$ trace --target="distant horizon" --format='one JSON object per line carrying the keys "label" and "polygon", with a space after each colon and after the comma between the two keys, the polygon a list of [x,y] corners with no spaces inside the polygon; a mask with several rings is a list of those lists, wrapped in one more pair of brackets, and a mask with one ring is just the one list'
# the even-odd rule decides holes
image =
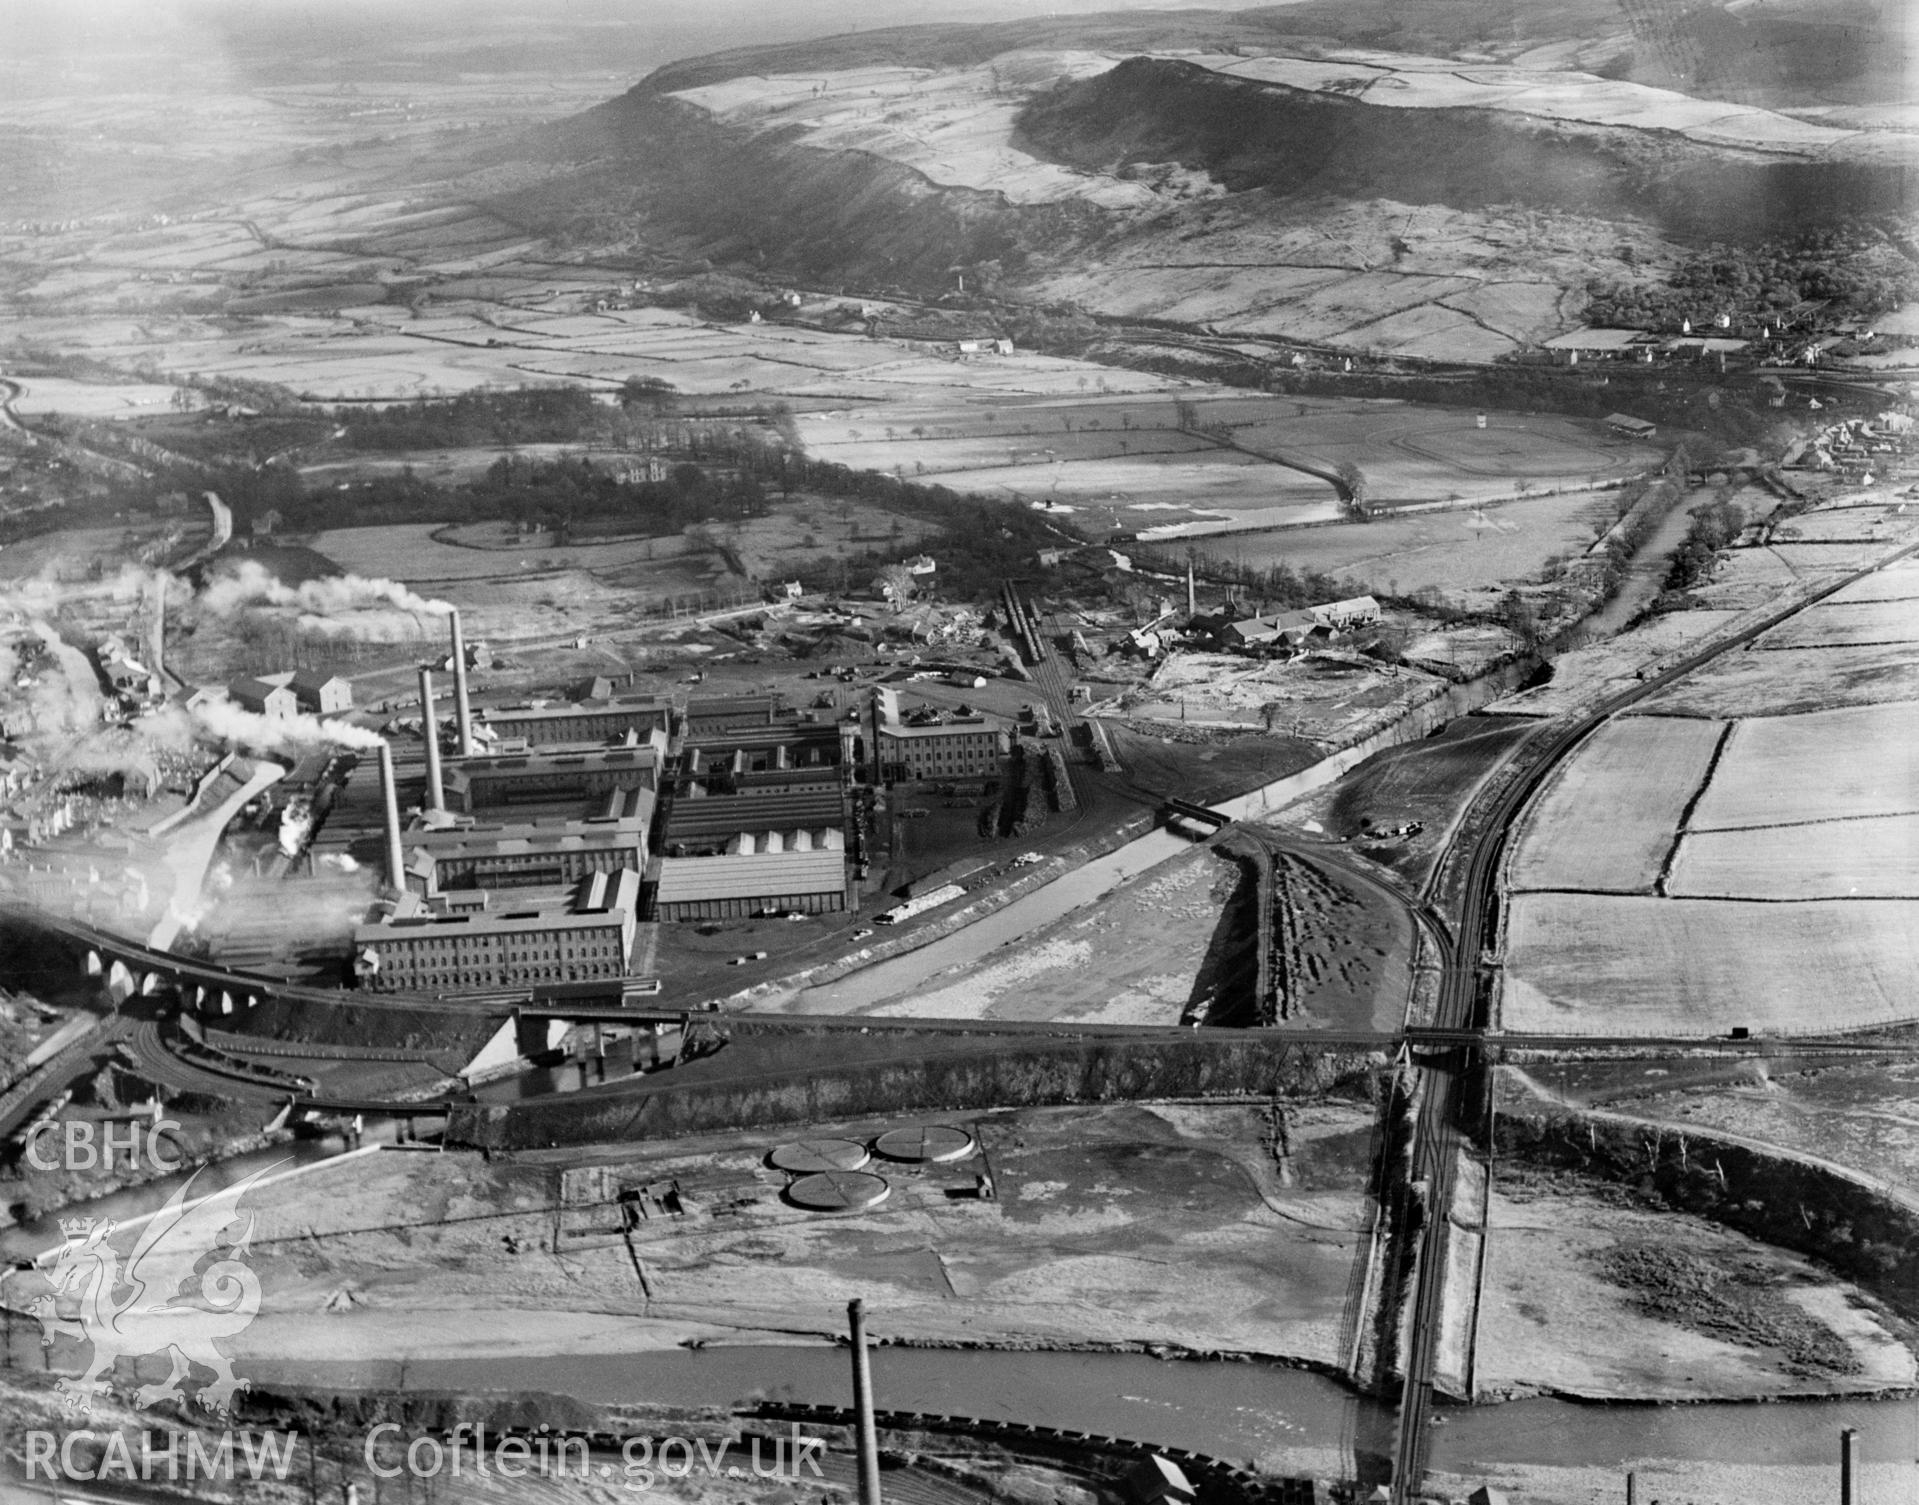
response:
{"label": "distant horizon", "polygon": [[192,42],[241,49],[270,44],[286,31],[307,42],[318,36],[366,40],[433,37],[479,47],[542,27],[582,34],[618,33],[607,60],[612,63],[644,50],[655,64],[756,43],[791,41],[918,24],[980,24],[1052,15],[1161,11],[1233,13],[1307,3],[1303,0],[1034,0],[697,0],[660,0],[637,7],[625,0],[336,0],[47,0],[16,0],[11,7],[14,57],[70,58],[75,64],[99,60],[100,51]]}

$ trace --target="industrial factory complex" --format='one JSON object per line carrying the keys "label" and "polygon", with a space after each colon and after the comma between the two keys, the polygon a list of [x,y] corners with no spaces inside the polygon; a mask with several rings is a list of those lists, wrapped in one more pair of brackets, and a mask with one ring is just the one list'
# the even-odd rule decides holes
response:
{"label": "industrial factory complex", "polygon": [[[375,850],[386,896],[354,930],[351,976],[364,989],[450,993],[622,980],[640,966],[634,943],[644,923],[824,914],[857,907],[868,866],[858,809],[890,771],[994,773],[1008,736],[974,715],[955,726],[902,727],[896,699],[884,692],[873,712],[789,708],[777,695],[636,695],[601,684],[591,699],[475,707],[457,613],[451,619],[452,706],[440,705],[432,665],[419,671],[416,731],[383,742],[360,766],[378,777],[378,805],[368,809],[366,777],[351,777],[302,857],[308,865],[361,861]],[[901,742],[940,751],[911,761],[891,751]]]}
{"label": "industrial factory complex", "polygon": [[1395,4],[1179,0],[332,4],[40,0],[0,33],[0,722],[0,1505],[1531,1505],[1887,1505],[1919,1495],[1919,285],[1919,32],[1892,0]]}

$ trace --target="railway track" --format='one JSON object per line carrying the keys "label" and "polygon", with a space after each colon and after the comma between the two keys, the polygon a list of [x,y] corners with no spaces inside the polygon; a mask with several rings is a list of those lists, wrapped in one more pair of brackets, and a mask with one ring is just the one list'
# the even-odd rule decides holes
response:
{"label": "railway track", "polygon": [[[1550,774],[1607,721],[1879,569],[1919,551],[1914,542],[1807,594],[1726,638],[1689,653],[1647,679],[1612,694],[1566,726],[1544,732],[1518,755],[1526,761],[1519,776],[1494,793],[1468,853],[1454,931],[1457,943],[1443,972],[1435,1024],[1466,1055],[1453,1069],[1429,1072],[1418,1128],[1413,1182],[1425,1184],[1427,1214],[1421,1227],[1413,1316],[1395,1447],[1392,1495],[1395,1505],[1410,1503],[1424,1468],[1443,1295],[1451,1195],[1464,1133],[1458,1121],[1460,1086],[1489,1044],[1512,1042],[1489,1032],[1495,970],[1485,959],[1497,953],[1499,914],[1498,878],[1511,828]],[[1675,1048],[1699,1048],[1720,1043],[1697,1037],[1671,1041]]]}

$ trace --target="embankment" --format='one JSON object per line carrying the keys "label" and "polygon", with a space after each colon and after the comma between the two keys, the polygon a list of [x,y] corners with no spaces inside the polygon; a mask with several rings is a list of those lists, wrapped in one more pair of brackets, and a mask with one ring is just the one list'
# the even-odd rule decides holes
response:
{"label": "embankment", "polygon": [[1185,1037],[1171,1033],[1128,1039],[1043,1038],[995,1033],[934,1037],[833,1032],[831,1060],[792,1047],[812,1035],[798,1019],[790,1023],[731,1021],[729,1044],[715,1056],[646,1081],[644,1090],[575,1093],[512,1105],[469,1105],[454,1109],[446,1133],[447,1143],[501,1150],[682,1135],[898,1113],[938,1113],[1166,1098],[1227,1098],[1249,1094],[1317,1095],[1358,1080],[1378,1063],[1363,1052],[1325,1050],[1263,1037]]}
{"label": "embankment", "polygon": [[1575,1171],[1627,1187],[1641,1198],[1718,1221],[1752,1237],[1816,1258],[1873,1294],[1905,1319],[1919,1323],[1919,1207],[1828,1164],[1718,1136],[1628,1120],[1609,1114],[1543,1110],[1500,1114],[1494,1140],[1499,1153],[1530,1163]]}

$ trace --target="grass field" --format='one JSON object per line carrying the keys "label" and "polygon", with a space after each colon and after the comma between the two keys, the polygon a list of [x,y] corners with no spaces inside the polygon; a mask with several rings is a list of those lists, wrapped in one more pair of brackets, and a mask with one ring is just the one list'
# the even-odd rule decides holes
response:
{"label": "grass field", "polygon": [[1796,570],[1772,548],[1740,548],[1723,555],[1713,570],[1710,582],[1694,587],[1689,593],[1690,599],[1716,610],[1742,610],[1763,605],[1776,599],[1783,590],[1801,578],[1801,571]]}
{"label": "grass field", "polygon": [[1689,823],[1693,831],[1834,821],[1919,810],[1919,703],[1896,703],[1739,721],[1730,734],[1712,778]]}
{"label": "grass field", "polygon": [[1829,598],[1829,604],[1919,599],[1919,559],[1905,558],[1846,586]]}
{"label": "grass field", "polygon": [[1687,1122],[1781,1145],[1790,1151],[1831,1159],[1883,1180],[1910,1185],[1912,1177],[1912,1101],[1919,1070],[1909,1059],[1891,1058],[1881,1065],[1851,1064],[1844,1071],[1784,1069],[1784,1064],[1763,1066],[1756,1062],[1749,1077],[1672,1086],[1668,1092],[1646,1092],[1651,1085],[1635,1070],[1632,1111],[1671,1121],[1683,1114]]}
{"label": "grass field", "polygon": [[1811,123],[1752,106],[1733,105],[1639,84],[1568,71],[1545,73],[1525,68],[1483,64],[1467,68],[1450,59],[1375,52],[1335,57],[1270,57],[1201,59],[1202,64],[1235,77],[1309,91],[1359,97],[1374,105],[1400,109],[1489,109],[1543,118],[1669,132],[1706,142],[1809,155],[1821,154],[1847,144],[1856,133]]}
{"label": "grass field", "polygon": [[1499,1015],[1502,1027],[1514,1031],[1601,1035],[1720,1034],[1741,1025],[1760,1033],[1803,1034],[1860,1029],[1919,1019],[1919,903],[1862,898],[1782,904],[1538,892],[1514,897]]}
{"label": "grass field", "polygon": [[1667,887],[1674,896],[1788,900],[1830,898],[1919,898],[1919,813],[1690,833],[1681,841]]}
{"label": "grass field", "polygon": [[[1482,430],[1473,410],[1369,399],[1279,399],[1192,385],[1179,394],[1196,406],[1202,426],[1224,426],[1224,441],[1179,430],[1172,394],[1108,391],[1124,373],[1074,376],[1082,394],[1064,401],[997,392],[978,385],[996,362],[932,363],[945,389],[906,390],[897,367],[883,373],[897,388],[887,403],[803,413],[795,420],[811,454],[948,485],[1054,503],[1089,515],[1078,520],[1153,538],[1330,522],[1338,516],[1332,485],[1311,473],[1357,463],[1371,495],[1382,502],[1478,499],[1489,505],[1440,520],[1381,519],[1369,539],[1344,532],[1317,547],[1369,555],[1406,548],[1431,555],[1417,583],[1443,583],[1466,574],[1488,582],[1536,569],[1547,554],[1582,548],[1592,540],[1585,513],[1602,510],[1591,498],[1544,498],[1524,503],[1528,513],[1508,515],[1519,482],[1534,488],[1577,487],[1639,471],[1658,459],[1656,450],[1620,441],[1596,425],[1548,416],[1492,415]],[[1476,567],[1471,546],[1516,535],[1528,535],[1514,548],[1489,547]],[[1551,538],[1532,536],[1542,520]]]}
{"label": "grass field", "polygon": [[23,390],[12,406],[23,415],[36,416],[54,413],[76,418],[109,418],[165,411],[179,389],[167,384],[136,382],[111,383],[83,382],[63,378],[35,376],[16,378]]}
{"label": "grass field", "polygon": [[1353,578],[1391,592],[1411,592],[1428,586],[1449,594],[1537,576],[1549,557],[1575,555],[1592,542],[1594,527],[1611,515],[1604,501],[1588,496],[1555,496],[1454,510],[1445,510],[1305,529],[1239,533],[1199,548],[1214,557],[1263,568],[1279,565]]}
{"label": "grass field", "polygon": [[1646,708],[1662,714],[1716,718],[1783,716],[1848,707],[1919,699],[1919,657],[1907,643],[1728,653],[1646,702]]}
{"label": "grass field", "polygon": [[1778,544],[1871,543],[1899,536],[1910,523],[1909,517],[1903,516],[1897,504],[1857,505],[1828,508],[1801,514],[1778,523],[1773,538]]}
{"label": "grass field", "polygon": [[1520,485],[1536,489],[1582,487],[1638,473],[1659,462],[1659,450],[1612,435],[1599,423],[1549,415],[1488,414],[1483,429],[1474,410],[1381,400],[1308,405],[1308,411],[1235,424],[1234,441],[1254,452],[1302,457],[1329,469],[1351,462],[1365,475],[1368,496],[1376,502],[1506,499],[1515,496]]}
{"label": "grass field", "polygon": [[1561,765],[1525,817],[1509,875],[1516,890],[1555,889],[1639,893],[1650,892],[1661,873],[1683,813],[1709,768],[1723,731],[1719,723],[1673,718],[1616,718],[1599,729],[1574,758]]}
{"label": "grass field", "polygon": [[[398,577],[422,588],[452,581],[549,574],[570,570],[614,569],[682,554],[685,548],[677,536],[662,540],[641,539],[560,547],[534,542],[521,549],[501,547],[502,539],[489,539],[486,547],[466,547],[432,537],[440,528],[430,524],[399,524],[387,526],[333,530],[314,535],[311,546],[349,572],[374,577]],[[496,535],[503,525],[486,525]]]}
{"label": "grass field", "polygon": [[1808,543],[1774,542],[1773,551],[1801,578],[1835,575],[1865,568],[1885,556],[1890,545],[1907,536],[1909,527],[1888,530],[1875,541]]}
{"label": "grass field", "polygon": [[1809,608],[1766,635],[1761,645],[1764,649],[1779,649],[1888,643],[1910,643],[1919,640],[1919,598],[1823,604]]}
{"label": "grass field", "polygon": [[1734,612],[1712,610],[1666,613],[1605,642],[1563,653],[1552,661],[1553,676],[1547,683],[1515,693],[1491,704],[1485,709],[1496,714],[1547,716],[1562,714],[1602,688],[1630,683],[1639,667],[1696,643],[1733,618]]}

